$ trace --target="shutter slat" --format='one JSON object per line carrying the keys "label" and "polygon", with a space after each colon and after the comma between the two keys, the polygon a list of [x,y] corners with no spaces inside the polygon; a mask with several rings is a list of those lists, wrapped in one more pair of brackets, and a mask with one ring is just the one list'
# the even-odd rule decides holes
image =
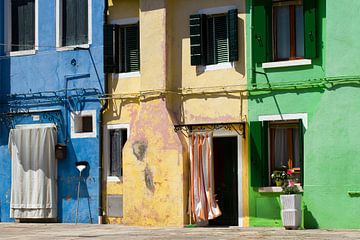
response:
{"label": "shutter slat", "polygon": [[228,24],[229,44],[229,61],[231,62],[238,61],[238,15],[238,11],[237,9],[233,9],[228,11]]}
{"label": "shutter slat", "polygon": [[317,55],[317,50],[316,41],[317,37],[316,26],[316,0],[303,0],[304,22],[304,36],[305,58],[310,59],[315,58]]}
{"label": "shutter slat", "polygon": [[253,0],[252,13],[252,54],[253,62],[260,63],[268,61],[272,59],[272,36],[271,29],[272,19],[271,15],[272,15],[271,11],[272,1],[264,0]]}
{"label": "shutter slat", "polygon": [[190,15],[189,23],[190,31],[190,43],[191,61],[191,65],[203,65],[205,62],[204,39],[205,37],[203,33],[204,29],[204,18],[207,16],[200,14],[192,14],[194,15]]}
{"label": "shutter slat", "polygon": [[139,58],[139,25],[137,24],[138,25],[130,26],[125,28],[126,34],[126,63],[126,67],[125,72],[130,72],[139,71],[139,67],[140,63]]}

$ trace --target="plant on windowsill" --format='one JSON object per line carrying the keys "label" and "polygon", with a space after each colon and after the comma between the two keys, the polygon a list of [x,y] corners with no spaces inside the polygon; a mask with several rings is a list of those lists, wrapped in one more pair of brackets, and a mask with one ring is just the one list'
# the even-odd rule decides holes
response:
{"label": "plant on windowsill", "polygon": [[272,180],[274,181],[277,187],[283,186],[287,176],[286,172],[281,170],[275,170],[271,175]]}
{"label": "plant on windowsill", "polygon": [[286,178],[282,187],[283,191],[281,196],[280,194],[281,205],[282,207],[281,214],[283,225],[286,229],[297,229],[300,227],[302,214],[301,207],[301,195],[297,193],[299,193],[299,187],[295,184],[296,180],[293,174],[295,172],[291,169],[288,169],[286,173]]}

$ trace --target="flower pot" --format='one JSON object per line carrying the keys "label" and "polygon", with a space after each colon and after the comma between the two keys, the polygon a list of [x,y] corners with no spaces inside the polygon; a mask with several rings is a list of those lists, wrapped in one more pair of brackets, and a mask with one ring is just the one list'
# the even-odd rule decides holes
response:
{"label": "flower pot", "polygon": [[284,181],[281,179],[279,180],[275,180],[275,183],[277,187],[281,187],[283,185]]}
{"label": "flower pot", "polygon": [[283,225],[286,229],[297,229],[300,227],[301,223],[302,214],[301,207],[301,195],[299,194],[291,194],[287,195],[280,195],[280,198],[282,207],[281,214]]}

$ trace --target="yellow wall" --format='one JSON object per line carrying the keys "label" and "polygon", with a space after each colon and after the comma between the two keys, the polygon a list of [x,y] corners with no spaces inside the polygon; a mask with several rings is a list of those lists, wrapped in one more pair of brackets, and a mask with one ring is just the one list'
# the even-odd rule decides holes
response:
{"label": "yellow wall", "polygon": [[[246,122],[247,106],[247,98],[244,92],[246,83],[245,68],[245,0],[200,0],[196,1],[184,0],[179,1],[171,0],[113,0],[113,5],[109,9],[108,22],[119,19],[140,17],[140,77],[123,78],[116,74],[109,76],[109,90],[113,95],[113,99],[109,100],[109,108],[106,112],[104,118],[106,124],[126,123],[130,125],[130,136],[123,150],[123,183],[107,183],[104,193],[104,201],[107,194],[124,194],[124,215],[123,219],[107,218],[107,222],[137,225],[168,226],[182,226],[188,223],[189,218],[187,214],[189,169],[188,146],[187,138],[181,133],[175,133],[174,124],[234,122]],[[189,16],[202,9],[222,6],[236,6],[239,13],[239,59],[234,68],[202,72],[190,63]],[[243,210],[246,216],[248,211],[247,192],[247,171],[243,172]],[[243,148],[243,169],[247,169],[247,147],[246,137]],[[146,150],[140,155],[141,149]]]}

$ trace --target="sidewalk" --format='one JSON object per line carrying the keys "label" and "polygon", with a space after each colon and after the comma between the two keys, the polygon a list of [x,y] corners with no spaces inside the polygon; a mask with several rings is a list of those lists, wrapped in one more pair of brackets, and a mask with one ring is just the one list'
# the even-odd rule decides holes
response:
{"label": "sidewalk", "polygon": [[31,224],[9,223],[0,223],[0,239],[52,239],[105,239],[153,239],[161,240],[180,239],[204,239],[208,240],[229,239],[274,239],[278,240],[283,239],[346,239],[360,239],[360,230],[284,230],[280,228],[239,228],[235,227],[225,228],[155,228],[131,227],[120,225],[85,225],[81,224],[77,225],[71,224]]}

